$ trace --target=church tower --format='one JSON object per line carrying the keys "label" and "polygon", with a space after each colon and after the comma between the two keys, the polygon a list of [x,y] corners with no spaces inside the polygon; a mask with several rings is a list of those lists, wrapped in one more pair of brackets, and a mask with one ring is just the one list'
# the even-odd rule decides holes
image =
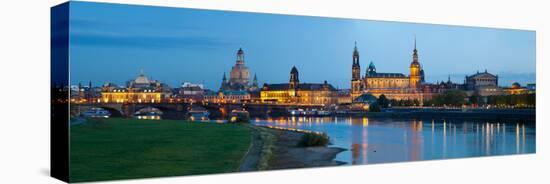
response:
{"label": "church tower", "polygon": [[255,91],[259,89],[258,86],[257,76],[255,73],[254,76],[252,84],[249,90],[250,91]]}
{"label": "church tower", "polygon": [[418,55],[416,45],[416,38],[415,36],[414,45],[413,56],[413,60],[410,65],[410,76],[409,84],[411,88],[419,88],[423,77],[421,74],[423,71],[419,62],[418,61]]}
{"label": "church tower", "polygon": [[226,77],[226,73],[224,72],[221,85],[220,88],[220,90],[226,90],[228,87],[227,79]]}
{"label": "church tower", "polygon": [[290,73],[289,88],[293,89],[297,88],[297,87],[299,83],[299,74],[297,69],[294,65],[293,68],[292,68]]}
{"label": "church tower", "polygon": [[360,69],[359,58],[359,53],[357,49],[356,43],[355,41],[355,45],[352,57],[352,70],[351,89],[351,96],[352,100],[356,98],[361,95],[362,90],[361,83]]}
{"label": "church tower", "polygon": [[[299,74],[297,68],[294,66],[293,66],[290,73],[289,88],[289,93],[290,97],[296,97],[297,95],[297,91],[299,83]],[[295,99],[292,100],[295,101]]]}

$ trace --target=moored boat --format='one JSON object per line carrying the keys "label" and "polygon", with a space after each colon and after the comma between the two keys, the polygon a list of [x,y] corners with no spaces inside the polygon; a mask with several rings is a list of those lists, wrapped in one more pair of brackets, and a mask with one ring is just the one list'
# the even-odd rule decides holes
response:
{"label": "moored boat", "polygon": [[138,119],[144,119],[159,120],[163,114],[163,112],[156,108],[151,107],[147,107],[142,109],[134,113],[134,117]]}
{"label": "moored boat", "polygon": [[102,108],[92,107],[94,108],[92,108],[81,113],[81,116],[88,118],[109,118],[111,115],[111,113],[106,110]]}
{"label": "moored boat", "polygon": [[188,111],[188,120],[193,121],[202,121],[209,120],[209,118],[210,112],[205,109],[192,109]]}
{"label": "moored boat", "polygon": [[236,109],[232,111],[231,112],[229,115],[229,120],[227,120],[231,123],[249,123],[250,121],[250,116],[249,112],[243,109],[239,110]]}
{"label": "moored boat", "polygon": [[331,115],[331,112],[327,110],[318,110],[317,113],[318,116],[327,116]]}

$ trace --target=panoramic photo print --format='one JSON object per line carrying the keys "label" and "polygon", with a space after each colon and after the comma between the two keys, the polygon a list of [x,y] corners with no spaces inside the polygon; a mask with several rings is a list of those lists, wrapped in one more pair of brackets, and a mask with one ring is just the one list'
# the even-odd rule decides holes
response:
{"label": "panoramic photo print", "polygon": [[70,2],[67,6],[68,17],[65,24],[52,18],[52,31],[58,26],[68,27],[68,82],[52,83],[53,103],[64,103],[55,96],[68,95],[69,133],[69,179],[74,182],[256,171],[315,167],[360,165],[536,153],[536,84],[535,31],[335,18],[208,10],[83,2]]}

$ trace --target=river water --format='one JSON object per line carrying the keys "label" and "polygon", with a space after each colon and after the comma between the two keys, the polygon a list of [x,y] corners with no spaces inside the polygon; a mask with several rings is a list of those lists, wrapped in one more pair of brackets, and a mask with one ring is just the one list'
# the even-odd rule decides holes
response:
{"label": "river water", "polygon": [[351,165],[424,160],[500,155],[535,153],[536,137],[535,123],[503,122],[488,122],[457,120],[423,120],[381,119],[361,117],[285,117],[270,119],[253,119],[252,124],[285,128],[293,128],[327,133],[331,140],[332,146],[349,149],[338,154],[336,160],[346,162]]}

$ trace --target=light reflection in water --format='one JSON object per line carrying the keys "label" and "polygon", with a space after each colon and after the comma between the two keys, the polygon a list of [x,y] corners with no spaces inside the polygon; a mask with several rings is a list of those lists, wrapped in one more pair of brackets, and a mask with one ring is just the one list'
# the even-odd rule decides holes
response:
{"label": "light reflection in water", "polygon": [[443,149],[442,147],[443,151],[443,155],[442,158],[446,158],[447,147],[446,140],[447,139],[446,132],[447,124],[446,126],[446,122],[447,121],[443,120]]}
{"label": "light reflection in water", "polygon": [[161,116],[157,115],[138,115],[140,116],[136,116],[134,117],[138,119],[151,120],[160,120],[161,118]]}
{"label": "light reflection in water", "polygon": [[[383,119],[360,117],[356,118],[352,117],[339,118],[333,117],[287,117],[279,118],[256,119],[253,123],[259,125],[266,125],[287,128],[293,128],[327,133],[331,138],[332,146],[341,147],[349,150],[338,154],[336,159],[351,164],[366,164],[405,161],[468,157],[490,155],[497,155],[535,152],[535,129],[534,124],[528,124],[512,122],[482,122],[451,120],[453,121],[431,119],[431,127],[424,128],[424,121],[418,120],[405,120]],[[516,123],[515,129],[506,127],[506,123]],[[516,130],[516,135],[510,133]]]}
{"label": "light reflection in water", "polygon": [[526,125],[522,124],[522,152],[525,152],[525,126]]}
{"label": "light reflection in water", "polygon": [[516,123],[516,153],[519,153],[519,125],[520,124]]}

